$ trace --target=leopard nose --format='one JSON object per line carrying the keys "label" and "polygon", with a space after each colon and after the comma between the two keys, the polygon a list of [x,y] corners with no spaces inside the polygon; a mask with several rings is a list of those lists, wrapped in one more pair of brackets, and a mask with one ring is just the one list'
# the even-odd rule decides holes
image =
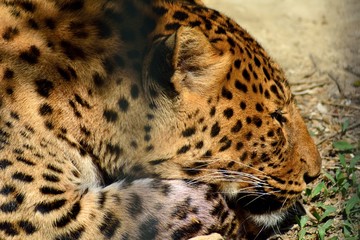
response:
{"label": "leopard nose", "polygon": [[[317,154],[316,155],[315,161],[311,162],[308,161],[306,165],[306,167],[307,171],[304,172],[303,178],[306,184],[308,184],[310,183],[320,176],[321,170],[321,159],[320,154],[316,151]],[[301,160],[302,162],[306,162],[302,157]]]}
{"label": "leopard nose", "polygon": [[303,177],[304,180],[306,184],[308,184],[315,180],[317,178],[318,178],[320,174],[318,174],[314,176],[312,176],[307,173],[305,173]]}
{"label": "leopard nose", "polygon": [[304,163],[303,165],[304,173],[303,178],[305,183],[308,184],[310,183],[320,176],[321,172],[321,157],[318,151],[314,145],[314,151],[313,149],[312,154],[310,153],[308,153],[304,158],[300,158],[300,161]]}

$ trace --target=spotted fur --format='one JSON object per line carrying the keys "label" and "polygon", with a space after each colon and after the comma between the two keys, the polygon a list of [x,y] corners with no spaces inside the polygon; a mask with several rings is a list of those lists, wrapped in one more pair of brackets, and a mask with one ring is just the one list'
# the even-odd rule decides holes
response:
{"label": "spotted fur", "polygon": [[286,219],[307,183],[318,176],[320,169],[320,157],[297,109],[282,70],[268,56],[261,46],[243,29],[228,17],[203,5],[201,1],[141,0],[96,1],[86,0],[0,0],[0,239],[183,239],[215,232],[232,239],[256,236],[260,230],[278,225]]}

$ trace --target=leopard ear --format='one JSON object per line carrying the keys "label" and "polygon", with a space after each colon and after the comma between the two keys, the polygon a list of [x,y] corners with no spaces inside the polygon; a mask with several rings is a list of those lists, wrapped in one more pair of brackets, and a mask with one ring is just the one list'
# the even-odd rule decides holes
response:
{"label": "leopard ear", "polygon": [[216,83],[217,83],[223,79],[230,65],[230,54],[214,47],[209,40],[199,29],[187,27],[181,27],[175,34],[167,39],[165,44],[169,47],[173,46],[173,51],[172,64],[174,68],[174,73],[171,81],[177,91],[179,92],[185,89],[194,92],[205,92],[214,87]]}
{"label": "leopard ear", "polygon": [[230,65],[230,54],[222,51],[214,47],[203,33],[199,29],[187,27],[180,27],[175,33],[164,39],[160,39],[154,43],[153,47],[144,64],[144,81],[145,89],[148,88],[152,92],[161,93],[171,97],[176,96],[180,93],[186,91],[202,93],[214,88],[217,83],[223,79]]}

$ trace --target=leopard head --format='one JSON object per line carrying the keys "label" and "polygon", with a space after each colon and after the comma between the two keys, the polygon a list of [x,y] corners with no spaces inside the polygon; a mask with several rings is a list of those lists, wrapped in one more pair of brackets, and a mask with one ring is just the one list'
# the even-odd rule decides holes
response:
{"label": "leopard head", "polygon": [[260,224],[273,225],[282,219],[290,207],[294,205],[307,184],[319,175],[321,164],[320,156],[301,116],[295,105],[293,96],[282,71],[267,55],[259,45],[236,34],[224,34],[221,39],[216,39],[199,28],[181,27],[171,35],[157,39],[149,55],[144,74],[144,86],[153,94],[148,96],[155,106],[166,112],[170,121],[163,119],[161,135],[162,155],[149,163],[162,178],[184,178],[194,182],[203,182],[213,184],[232,201],[249,211]]}

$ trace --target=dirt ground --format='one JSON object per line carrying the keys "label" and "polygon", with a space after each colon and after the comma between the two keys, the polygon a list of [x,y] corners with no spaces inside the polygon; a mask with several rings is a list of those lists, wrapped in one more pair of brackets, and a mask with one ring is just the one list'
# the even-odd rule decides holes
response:
{"label": "dirt ground", "polygon": [[[323,158],[323,169],[335,169],[338,165],[337,158],[333,151],[333,142],[337,140],[343,140],[351,143],[359,148],[360,144],[360,26],[360,0],[303,0],[299,1],[293,0],[203,0],[207,5],[226,14],[234,19],[252,34],[269,53],[283,68],[291,85],[300,109],[315,140]],[[293,232],[279,239],[296,239],[296,233]],[[346,132],[341,132],[341,125],[348,121],[349,125]],[[344,238],[340,231],[332,234],[340,239]]]}

